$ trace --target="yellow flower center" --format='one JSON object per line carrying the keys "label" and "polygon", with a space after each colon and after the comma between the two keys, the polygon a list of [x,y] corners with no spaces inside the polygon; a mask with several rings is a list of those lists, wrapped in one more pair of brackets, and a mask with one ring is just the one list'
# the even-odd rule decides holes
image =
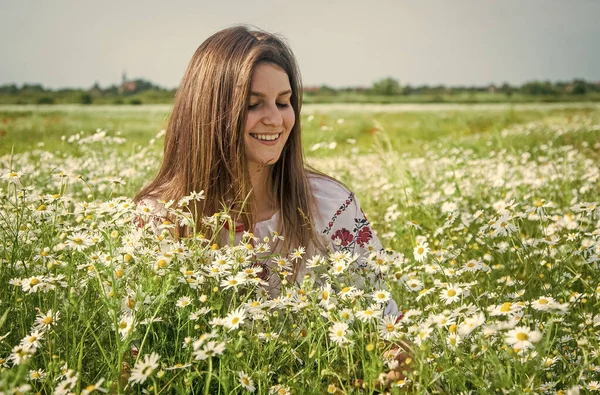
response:
{"label": "yellow flower center", "polygon": [[456,295],[456,291],[452,289],[450,289],[449,291],[448,289],[447,295],[450,297],[454,297]]}
{"label": "yellow flower center", "polygon": [[40,280],[38,278],[34,278],[30,280],[30,286],[34,286],[40,283]]}
{"label": "yellow flower center", "polygon": [[500,309],[501,312],[505,313],[510,312],[512,307],[512,303],[510,302],[505,302]]}
{"label": "yellow flower center", "polygon": [[521,332],[517,334],[516,337],[519,341],[524,341],[528,340],[528,335],[525,333]]}
{"label": "yellow flower center", "polygon": [[53,322],[53,318],[50,316],[46,316],[48,317],[44,317],[42,321],[45,323],[43,324],[49,325]]}
{"label": "yellow flower center", "polygon": [[537,302],[541,305],[543,305],[548,304],[548,300],[544,298],[541,299]]}
{"label": "yellow flower center", "polygon": [[420,255],[424,253],[424,249],[423,247],[419,247],[417,251],[418,254]]}
{"label": "yellow flower center", "polygon": [[238,317],[234,317],[232,320],[232,324],[234,325],[238,323],[239,322],[239,318]]}

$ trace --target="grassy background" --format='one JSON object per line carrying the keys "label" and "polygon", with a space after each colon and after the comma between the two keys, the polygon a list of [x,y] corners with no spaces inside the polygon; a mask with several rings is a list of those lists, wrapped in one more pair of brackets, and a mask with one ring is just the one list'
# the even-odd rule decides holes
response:
{"label": "grassy background", "polygon": [[[578,116],[587,116],[597,120],[600,116],[600,105],[583,103],[575,106],[518,105],[491,107],[472,107],[468,105],[455,105],[433,111],[426,105],[413,105],[406,109],[381,106],[362,111],[360,106],[352,106],[345,110],[343,105],[304,105],[302,118],[305,150],[308,157],[323,157],[331,154],[330,150],[322,148],[311,150],[316,144],[337,142],[336,150],[357,148],[363,152],[369,152],[384,130],[393,150],[404,153],[424,154],[426,144],[458,144],[477,149],[483,148],[480,141],[472,136],[487,136],[494,144],[495,148],[510,148],[513,144],[523,144],[522,136],[516,138],[502,137],[499,132],[514,125],[532,122],[548,122],[558,118],[571,119]],[[61,140],[62,136],[69,136],[82,131],[88,136],[98,128],[119,133],[128,140],[119,148],[127,152],[137,145],[144,145],[162,129],[166,128],[170,109],[169,105],[117,106],[94,106],[69,105],[65,106],[0,106],[0,155],[23,152],[42,146],[50,152],[66,149],[66,145]],[[357,140],[352,144],[348,143],[348,139]]]}

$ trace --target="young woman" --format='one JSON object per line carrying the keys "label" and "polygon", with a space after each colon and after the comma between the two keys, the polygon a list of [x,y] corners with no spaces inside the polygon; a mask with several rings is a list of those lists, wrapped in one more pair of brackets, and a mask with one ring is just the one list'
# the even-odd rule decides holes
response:
{"label": "young woman", "polygon": [[[137,194],[135,200],[148,205],[161,216],[160,201],[175,201],[194,192],[204,191],[205,199],[198,202],[194,215],[199,218],[227,209],[235,222],[235,243],[239,242],[244,231],[250,231],[261,240],[276,233],[284,238],[273,245],[272,252],[287,253],[299,247],[307,247],[305,258],[317,253],[326,254],[328,250],[360,254],[357,266],[353,269],[358,286],[369,275],[365,263],[369,254],[383,249],[363,213],[354,194],[336,180],[306,168],[302,151],[300,115],[302,94],[299,70],[292,52],[280,38],[262,31],[252,31],[242,25],[220,31],[208,38],[194,53],[177,92],[165,139],[163,163],[155,179]],[[270,274],[269,267],[265,264],[263,273],[269,284],[267,291],[274,296],[280,289],[279,276]],[[303,260],[296,260],[290,280],[300,282],[308,271]],[[396,303],[390,300],[384,314],[398,314]],[[228,243],[231,229],[224,229],[218,236],[222,243]]]}

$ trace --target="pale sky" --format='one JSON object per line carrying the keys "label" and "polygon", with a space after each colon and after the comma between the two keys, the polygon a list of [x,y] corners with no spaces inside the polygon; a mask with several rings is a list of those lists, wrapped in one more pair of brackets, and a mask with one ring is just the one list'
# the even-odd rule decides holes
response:
{"label": "pale sky", "polygon": [[332,86],[369,86],[378,79],[390,76],[405,84],[483,85],[506,82],[518,84],[535,79],[558,81],[579,78],[600,82],[600,0],[345,0],[297,1],[247,0],[241,1],[213,0],[78,1],[0,0],[0,83],[40,83],[47,87],[90,87],[96,81],[103,87],[120,82],[123,70],[131,78],[143,78],[165,87],[176,88],[193,53],[203,40],[220,29],[239,23],[250,24],[286,37],[298,59],[305,87],[326,84]]}

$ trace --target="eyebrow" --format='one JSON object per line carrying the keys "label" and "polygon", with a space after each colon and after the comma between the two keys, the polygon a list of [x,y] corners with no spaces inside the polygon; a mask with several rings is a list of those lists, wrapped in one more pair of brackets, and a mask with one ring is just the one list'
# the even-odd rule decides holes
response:
{"label": "eyebrow", "polygon": [[[266,97],[266,95],[260,92],[255,92],[254,91],[250,92],[250,94],[251,96]],[[293,93],[292,92],[291,88],[290,90],[283,91],[278,94],[278,97],[281,96],[289,94]]]}

